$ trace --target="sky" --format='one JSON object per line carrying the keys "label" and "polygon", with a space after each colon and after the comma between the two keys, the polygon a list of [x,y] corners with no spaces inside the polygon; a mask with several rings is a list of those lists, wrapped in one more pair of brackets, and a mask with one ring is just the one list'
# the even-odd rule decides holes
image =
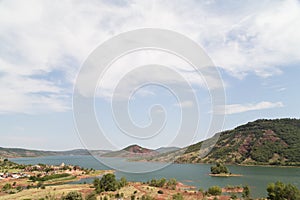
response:
{"label": "sky", "polygon": [[[206,134],[212,125],[212,101],[211,90],[222,89],[225,95],[225,116],[223,126],[214,131],[223,131],[254,120],[264,118],[300,118],[299,69],[300,59],[300,2],[296,0],[224,1],[213,0],[199,1],[159,0],[140,1],[136,0],[124,1],[114,0],[66,1],[54,1],[50,0],[32,1],[0,0],[0,142],[0,147],[15,147],[50,150],[62,150],[79,148],[100,149],[117,149],[136,143],[149,148],[157,148],[163,146],[184,146],[210,137],[212,133]],[[146,50],[129,54],[121,58],[112,64],[98,84],[94,96],[89,96],[95,100],[95,115],[107,141],[89,135],[89,128],[84,132],[78,130],[74,118],[73,93],[77,78],[83,65],[93,51],[104,42],[119,34],[141,28],[156,28],[170,30],[184,35],[197,43],[203,49],[214,64],[220,75],[223,84],[207,85],[207,76],[200,77],[190,65],[178,57],[162,51]],[[116,117],[122,116],[123,104],[128,108],[128,118],[141,132],[136,135],[130,134],[130,123],[116,123]],[[182,132],[194,138],[186,141],[184,135],[177,142],[172,143],[184,120],[186,124]],[[166,84],[173,87],[186,97],[183,101],[162,85]],[[197,130],[193,131],[193,113],[199,108],[199,125]],[[142,130],[156,121],[163,130],[157,132],[151,129]],[[164,83],[156,85],[142,85],[147,79]],[[195,95],[197,105],[189,97],[190,93]],[[183,87],[186,80],[190,85],[190,91]],[[111,109],[111,99],[116,102],[113,113]],[[163,68],[155,68],[156,64],[167,66]],[[185,110],[189,117],[182,117]],[[180,82],[178,77],[184,78]],[[140,66],[145,67],[139,71]],[[219,111],[215,110],[217,116]]]}

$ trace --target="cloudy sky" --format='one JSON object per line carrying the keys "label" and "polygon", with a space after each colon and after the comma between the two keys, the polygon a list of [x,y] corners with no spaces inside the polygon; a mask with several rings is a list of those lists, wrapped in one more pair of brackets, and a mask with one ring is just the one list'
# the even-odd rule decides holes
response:
{"label": "cloudy sky", "polygon": [[[67,1],[32,1],[0,0],[0,131],[1,137],[0,146],[59,150],[87,147],[82,141],[83,133],[77,133],[73,115],[72,101],[74,84],[82,65],[94,49],[107,40],[121,33],[141,28],[158,28],[171,30],[184,35],[198,43],[216,66],[222,79],[226,98],[224,127],[220,130],[230,129],[246,122],[261,118],[281,118],[285,117],[300,118],[299,78],[300,72],[300,2],[296,0],[276,1],[261,0],[257,1],[225,1],[211,0],[195,1],[159,0],[140,1],[136,0],[124,1],[115,0]],[[210,125],[211,109],[210,89],[205,86],[205,77],[199,78],[188,64],[174,56],[161,52],[144,51],[125,56],[110,66],[95,96],[95,112],[99,123],[103,124],[103,132],[115,146],[120,147],[135,143],[154,148],[161,146],[167,146],[180,126],[180,109],[194,107],[191,99],[180,102],[168,91],[161,87],[151,86],[142,87],[130,99],[122,97],[122,94],[113,96],[120,102],[126,102],[129,108],[131,120],[141,128],[152,122],[149,116],[149,109],[153,105],[160,104],[164,109],[154,110],[158,113],[165,113],[165,130],[154,140],[137,140],[123,133],[118,128],[109,109],[114,87],[119,83],[122,76],[132,70],[132,66],[138,66],[154,64],[163,64],[178,72],[190,82],[197,99],[197,105],[200,111],[200,126],[193,142],[203,139]],[[146,72],[153,75],[155,81],[163,81],[177,84],[177,88],[181,88],[180,81],[176,81],[176,75],[150,66]],[[120,91],[131,91],[132,82],[142,84],[148,73],[137,73],[126,77],[130,79],[123,85]],[[98,140],[89,148],[111,148],[106,144]],[[179,146],[183,146],[187,143],[175,143]]]}

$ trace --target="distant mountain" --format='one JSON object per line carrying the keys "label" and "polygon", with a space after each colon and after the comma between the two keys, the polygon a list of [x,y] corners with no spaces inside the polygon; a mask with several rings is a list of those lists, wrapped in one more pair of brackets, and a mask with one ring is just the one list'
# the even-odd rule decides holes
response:
{"label": "distant mountain", "polygon": [[[300,119],[277,119],[271,120],[261,119],[237,127],[237,128],[219,133],[205,142],[200,142],[181,149],[174,147],[160,148],[155,150],[149,149],[136,145],[129,146],[119,151],[111,151],[91,150],[92,154],[105,157],[124,157],[130,160],[136,160],[166,162],[187,163],[208,163],[223,162],[228,164],[257,165],[265,165],[300,166]],[[0,157],[25,157],[42,156],[65,155],[89,155],[89,151],[81,149],[68,151],[43,151],[12,148],[0,148]],[[204,152],[209,152],[203,159],[198,156]],[[216,143],[212,142],[214,139],[218,139]],[[207,145],[201,149],[203,144]]]}
{"label": "distant mountain", "polygon": [[123,149],[118,151],[114,151],[103,154],[102,157],[138,157],[147,157],[157,155],[160,153],[156,151],[151,149],[144,148],[140,146],[135,144],[136,145],[131,145]]}
{"label": "distant mountain", "polygon": [[0,157],[8,158],[19,157],[32,157],[45,156],[49,156],[56,155],[55,152],[47,151],[31,150],[19,148],[4,148],[0,147]]}
{"label": "distant mountain", "polygon": [[203,158],[199,158],[200,150],[204,142],[200,142],[179,150],[157,156],[146,160],[153,161],[168,161],[175,160],[176,163],[213,163],[218,161],[230,164],[273,165],[291,165],[300,166],[300,119],[283,119],[267,120],[263,119],[250,122],[231,130],[216,134],[213,138],[208,140],[206,144],[215,138],[219,137],[217,142],[215,145],[207,146],[201,150],[202,151],[210,150],[208,154]]}
{"label": "distant mountain", "polygon": [[167,153],[179,150],[181,149],[178,147],[162,147],[155,150],[156,151],[160,153],[160,154],[165,153]]}
{"label": "distant mountain", "polygon": [[[90,153],[88,150],[84,149],[79,149],[64,151],[51,151],[35,150],[31,150],[19,148],[6,148],[0,147],[0,157],[6,158],[25,157],[34,157],[49,156],[68,155],[90,155]],[[102,150],[91,150],[91,153],[94,155],[101,155],[108,152],[110,151]]]}

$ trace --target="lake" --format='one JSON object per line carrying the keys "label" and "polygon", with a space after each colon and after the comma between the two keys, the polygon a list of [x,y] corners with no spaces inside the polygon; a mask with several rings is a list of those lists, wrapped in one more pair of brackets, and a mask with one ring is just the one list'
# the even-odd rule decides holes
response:
{"label": "lake", "polygon": [[[233,185],[248,185],[251,190],[251,195],[254,197],[266,197],[266,188],[269,182],[283,181],[282,182],[295,184],[299,189],[300,185],[300,168],[269,167],[253,166],[228,166],[230,171],[235,174],[242,174],[242,177],[213,177],[209,176],[210,168],[211,165],[207,164],[172,164],[164,168],[153,172],[145,173],[126,173],[117,171],[115,175],[119,178],[125,176],[130,181],[134,181],[145,182],[154,178],[175,178],[179,181],[189,185],[195,186],[198,188],[206,189],[214,185],[222,186]],[[48,157],[20,158],[9,159],[12,161],[22,164],[35,164],[42,163],[52,165],[59,165],[62,163],[81,166],[85,168],[104,169],[111,169],[91,156],[50,156]],[[124,159],[116,158],[104,158],[114,163],[119,163],[119,166],[125,165],[139,169],[145,167],[145,165],[163,165],[159,163],[128,162]]]}

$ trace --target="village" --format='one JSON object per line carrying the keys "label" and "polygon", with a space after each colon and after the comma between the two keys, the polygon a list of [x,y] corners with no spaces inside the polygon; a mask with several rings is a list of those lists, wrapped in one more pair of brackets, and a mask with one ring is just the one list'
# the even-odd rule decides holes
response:
{"label": "village", "polygon": [[22,178],[29,178],[34,176],[43,177],[49,175],[64,173],[66,173],[72,175],[83,175],[93,170],[93,169],[88,170],[84,170],[80,167],[78,166],[66,165],[63,163],[59,166],[40,164],[26,166],[23,170],[22,168],[14,172],[9,172],[9,170],[6,170],[6,172],[0,172],[0,180],[6,180]]}

